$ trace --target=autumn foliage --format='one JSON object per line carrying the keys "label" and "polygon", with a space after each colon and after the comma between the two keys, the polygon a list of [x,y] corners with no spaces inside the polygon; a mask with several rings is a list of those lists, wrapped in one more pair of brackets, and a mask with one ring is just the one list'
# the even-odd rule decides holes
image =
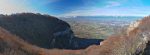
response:
{"label": "autumn foliage", "polygon": [[58,49],[47,49],[39,47],[35,45],[33,45],[27,42],[15,35],[11,33],[5,29],[4,28],[0,28],[0,55],[130,55],[143,54],[141,53],[145,51],[144,50],[146,47],[147,42],[148,44],[149,39],[150,27],[149,22],[150,24],[150,17],[146,17],[143,19],[136,22],[140,22],[139,23],[135,28],[135,26],[131,27],[134,29],[127,29],[127,31],[123,31],[127,34],[123,34],[113,35],[109,37],[105,40],[100,43],[100,45],[92,45],[89,47],[85,49],[78,50],[74,50]]}

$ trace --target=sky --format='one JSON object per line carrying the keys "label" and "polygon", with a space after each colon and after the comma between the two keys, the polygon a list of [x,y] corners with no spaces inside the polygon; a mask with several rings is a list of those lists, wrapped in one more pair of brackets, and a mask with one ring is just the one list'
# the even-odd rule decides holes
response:
{"label": "sky", "polygon": [[150,15],[150,0],[0,0],[0,14],[10,14],[26,12],[38,13],[47,14],[55,16],[146,16]]}

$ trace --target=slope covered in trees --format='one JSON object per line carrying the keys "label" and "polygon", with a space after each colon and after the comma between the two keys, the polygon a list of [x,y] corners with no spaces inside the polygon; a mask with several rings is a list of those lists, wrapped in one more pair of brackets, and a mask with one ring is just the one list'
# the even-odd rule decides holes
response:
{"label": "slope covered in trees", "polygon": [[[29,13],[23,13],[21,14],[4,15],[1,15],[0,18],[0,25],[1,27],[6,29],[13,34],[17,35],[18,36],[24,40],[34,45],[36,45],[43,48],[47,48],[49,49],[53,48],[68,49],[79,49],[88,47],[89,45],[96,44],[100,44],[98,43],[102,40],[94,39],[86,39],[76,38],[74,35],[73,31],[71,29],[69,24],[55,17],[49,16],[50,15],[45,15]],[[90,40],[91,42],[88,41]]]}
{"label": "slope covered in trees", "polygon": [[[101,40],[91,39],[86,39],[76,38],[73,34],[73,33],[68,24],[63,21],[53,17],[48,16],[37,14],[28,13],[25,13],[21,14],[16,14],[8,16],[4,15],[1,15],[0,20],[1,20],[0,23],[1,28],[0,29],[0,54],[3,55],[140,55],[138,54],[148,55],[149,53],[149,42],[150,30],[149,25],[150,21],[150,17],[146,17],[130,25],[127,30],[123,34],[113,35],[101,42],[99,41]],[[30,18],[31,19],[25,18],[20,18],[22,17],[26,17],[30,16],[35,18],[36,19]],[[72,49],[76,48],[75,49],[87,48],[86,49],[78,50],[70,50],[70,48]],[[49,33],[45,35],[45,31],[42,30],[46,30],[50,32]],[[45,47],[45,45],[47,45],[47,41],[49,41],[50,44],[48,44],[49,47]],[[53,48],[61,48],[59,49],[51,49]],[[41,17],[45,17],[44,19],[38,17]],[[53,45],[49,45],[51,44],[51,42],[53,43]],[[46,19],[46,16],[47,17],[49,18]],[[42,27],[43,29],[39,28]],[[17,19],[14,18],[18,17],[17,18]],[[47,20],[48,20],[50,21],[46,21]],[[53,22],[55,23],[50,23]],[[48,36],[51,35],[53,36]],[[99,44],[100,42],[100,46]],[[62,48],[63,46],[63,50]]]}

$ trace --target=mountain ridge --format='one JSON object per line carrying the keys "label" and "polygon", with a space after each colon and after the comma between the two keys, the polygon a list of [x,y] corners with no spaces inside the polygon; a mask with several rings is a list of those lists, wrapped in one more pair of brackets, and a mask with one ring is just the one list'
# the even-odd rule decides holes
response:
{"label": "mountain ridge", "polygon": [[[144,51],[148,51],[149,51],[148,47],[150,46],[146,45],[150,43],[148,42],[150,37],[148,36],[150,36],[149,31],[150,31],[149,27],[150,27],[149,25],[150,21],[150,16],[143,18],[142,20],[138,21],[140,23],[135,23],[130,25],[127,31],[125,31],[125,34],[112,35],[105,40],[101,42],[99,41],[93,41],[99,44],[95,45],[92,45],[93,43],[88,47],[84,49],[73,50],[61,49],[50,49],[39,47],[41,46],[31,44],[27,42],[20,37],[10,32],[9,30],[2,27],[1,29],[0,27],[0,48],[1,48],[0,51],[1,54],[6,55],[12,55],[12,53],[16,55],[24,55],[22,54],[27,55],[74,55],[72,54],[77,55],[134,55],[143,54],[143,51],[145,55],[149,53]],[[88,40],[84,41],[82,38],[81,40],[83,40],[83,41],[83,43],[87,41],[90,41]],[[59,30],[63,30],[62,29],[59,29]],[[3,46],[3,44],[4,44],[6,45]],[[132,29],[129,28],[132,27]],[[64,30],[66,30],[67,29],[63,29]],[[60,34],[59,31],[58,33]],[[68,32],[71,33],[73,32]],[[9,22],[8,24],[10,24]],[[63,43],[62,41],[61,43]],[[4,49],[3,48],[4,46]]]}

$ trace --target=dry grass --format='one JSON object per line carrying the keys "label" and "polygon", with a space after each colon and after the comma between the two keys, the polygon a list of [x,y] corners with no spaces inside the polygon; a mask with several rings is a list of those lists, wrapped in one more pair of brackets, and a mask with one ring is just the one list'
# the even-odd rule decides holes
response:
{"label": "dry grass", "polygon": [[[142,51],[145,47],[145,46],[147,39],[144,43],[144,37],[140,35],[142,34],[146,31],[149,31],[150,30],[148,24],[149,22],[150,24],[150,19],[149,17],[147,18],[146,16],[146,18],[140,21],[141,22],[138,27],[137,27],[130,31],[129,35],[123,34],[119,35],[111,36],[102,42],[101,45],[95,45],[91,46],[84,50],[67,50],[51,49],[51,50],[38,47],[30,44],[26,42],[14,35],[13,35],[5,30],[6,29],[0,28],[0,40],[2,40],[10,46],[11,50],[14,50],[14,52],[15,52],[15,48],[16,49],[20,50],[22,52],[20,53],[25,52],[26,55],[133,55],[138,53]],[[12,54],[12,52],[10,51],[5,52],[8,54],[1,53],[1,55],[9,55],[14,55],[14,53]],[[15,54],[15,55],[19,55],[19,53],[16,53]],[[27,53],[29,54],[26,54]]]}

